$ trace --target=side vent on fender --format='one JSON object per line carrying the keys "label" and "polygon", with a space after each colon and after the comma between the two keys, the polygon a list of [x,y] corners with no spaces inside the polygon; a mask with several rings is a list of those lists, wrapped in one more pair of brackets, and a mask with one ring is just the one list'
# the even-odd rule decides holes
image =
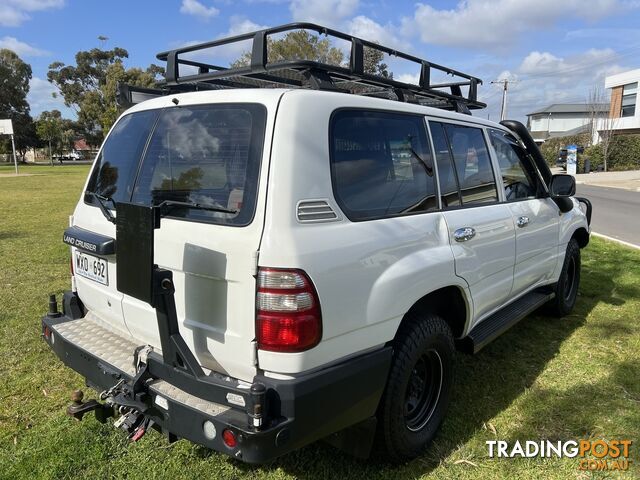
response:
{"label": "side vent on fender", "polygon": [[296,212],[297,210],[297,220],[301,223],[312,223],[334,221],[341,219],[338,215],[327,201],[322,199],[317,200],[303,200],[298,202]]}

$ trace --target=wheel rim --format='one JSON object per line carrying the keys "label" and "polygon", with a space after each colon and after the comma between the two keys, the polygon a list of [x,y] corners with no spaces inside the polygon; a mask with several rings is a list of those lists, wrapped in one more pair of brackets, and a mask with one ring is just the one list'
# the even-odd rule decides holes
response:
{"label": "wheel rim", "polygon": [[407,428],[411,431],[417,431],[423,428],[428,422],[432,416],[438,402],[442,388],[443,372],[443,368],[442,359],[436,350],[429,350],[422,355],[415,364],[410,376],[405,395],[404,408],[404,415]]}
{"label": "wheel rim", "polygon": [[577,284],[576,279],[576,275],[577,271],[575,258],[572,256],[569,260],[567,271],[567,276],[565,286],[565,292],[564,297],[565,301],[570,301],[574,294]]}

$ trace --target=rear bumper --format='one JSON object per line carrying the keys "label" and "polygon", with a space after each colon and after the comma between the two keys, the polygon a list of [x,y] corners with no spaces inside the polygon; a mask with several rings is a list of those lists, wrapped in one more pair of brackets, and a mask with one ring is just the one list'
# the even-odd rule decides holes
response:
{"label": "rear bumper", "polygon": [[[253,380],[265,385],[267,392],[267,412],[265,425],[259,430],[250,426],[247,408],[232,404],[227,401],[214,402],[201,398],[205,396],[211,398],[214,389],[216,398],[227,399],[229,393],[238,392],[238,381],[221,377],[203,390],[201,381],[198,385],[183,378],[176,387],[170,366],[154,370],[167,379],[155,374],[154,379],[146,384],[146,400],[148,408],[145,412],[166,435],[183,438],[250,463],[263,463],[373,416],[385,385],[391,358],[391,347],[386,347],[292,380],[278,380],[259,375]],[[78,340],[92,334],[88,329],[83,334],[83,325],[89,326],[89,320],[72,318],[69,312],[59,316],[46,316],[42,318],[43,337],[50,347],[65,364],[85,377],[88,385],[99,391],[110,388],[120,380],[131,382],[135,373],[134,369],[106,354],[101,348],[89,349]],[[236,435],[239,444],[234,448],[228,448],[222,440],[222,431],[230,428]],[[131,340],[113,338],[114,333],[106,331],[100,337],[109,345]],[[214,424],[216,433],[213,438],[206,438],[203,427],[206,420]],[[132,346],[123,342],[124,348]]]}

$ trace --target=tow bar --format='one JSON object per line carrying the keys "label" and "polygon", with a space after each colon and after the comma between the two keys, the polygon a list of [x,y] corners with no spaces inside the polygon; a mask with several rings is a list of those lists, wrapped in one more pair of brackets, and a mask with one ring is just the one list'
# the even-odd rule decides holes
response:
{"label": "tow bar", "polygon": [[105,423],[108,418],[114,416],[116,411],[121,415],[114,423],[114,427],[123,429],[128,434],[128,438],[133,442],[138,441],[154,423],[152,419],[144,415],[148,408],[148,394],[145,387],[146,381],[152,377],[148,371],[147,356],[153,348],[145,345],[137,348],[134,355],[137,373],[129,385],[123,378],[108,389],[100,393],[99,398],[106,403],[101,403],[95,399],[83,402],[84,393],[79,389],[72,393],[72,403],[67,408],[67,414],[78,420],[82,420],[84,414],[94,411],[98,421]]}

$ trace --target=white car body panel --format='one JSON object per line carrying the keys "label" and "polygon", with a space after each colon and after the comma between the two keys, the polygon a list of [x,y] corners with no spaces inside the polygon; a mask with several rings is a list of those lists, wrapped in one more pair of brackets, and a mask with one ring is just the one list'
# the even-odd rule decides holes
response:
{"label": "white car body panel", "polygon": [[[250,382],[258,370],[270,375],[294,375],[321,367],[382,345],[393,339],[404,315],[421,297],[442,287],[457,287],[464,298],[467,312],[464,333],[483,318],[533,287],[557,281],[567,243],[577,228],[587,228],[585,217],[577,205],[572,211],[559,216],[557,206],[549,199],[506,203],[501,192],[501,203],[357,222],[350,221],[338,207],[332,188],[329,154],[329,127],[331,114],[339,108],[362,108],[403,112],[507,131],[504,127],[488,120],[411,104],[332,92],[271,89],[245,89],[188,93],[149,100],[130,109],[127,113],[154,108],[175,108],[171,99],[178,99],[180,105],[251,102],[265,104],[268,114],[255,217],[247,227],[232,227],[164,218],[155,238],[156,263],[174,272],[177,312],[181,334],[203,366]],[[322,341],[316,346],[299,354],[255,350],[255,275],[257,266],[303,269],[310,277],[318,292],[322,314]],[[150,306],[116,291],[114,257],[109,261],[109,288],[76,277],[79,295],[88,308],[140,342],[160,346],[155,314]],[[74,214],[74,225],[108,236],[115,236],[115,227],[105,220],[98,208],[80,201]],[[300,200],[324,199],[338,217],[332,221],[301,223],[295,214]],[[456,228],[474,226],[477,237],[465,243],[456,243],[451,237]],[[528,230],[518,231],[514,220],[521,215],[532,217]]]}
{"label": "white car body panel", "polygon": [[525,217],[530,221],[525,227],[516,227],[516,257],[512,295],[517,295],[529,287],[552,277],[558,257],[559,219],[558,208],[549,197],[544,199],[534,199],[508,203],[515,223],[519,217]]}
{"label": "white car body panel", "polygon": [[[498,204],[473,207],[473,215],[469,215],[469,208],[445,211],[444,214],[448,227],[451,245],[455,259],[456,274],[465,279],[468,284],[474,306],[474,317],[478,317],[493,308],[505,302],[511,292],[513,280],[513,269],[515,257],[515,231],[511,213],[506,204]],[[470,241],[456,242],[453,237],[456,229],[470,227],[475,228],[476,234]]]}

